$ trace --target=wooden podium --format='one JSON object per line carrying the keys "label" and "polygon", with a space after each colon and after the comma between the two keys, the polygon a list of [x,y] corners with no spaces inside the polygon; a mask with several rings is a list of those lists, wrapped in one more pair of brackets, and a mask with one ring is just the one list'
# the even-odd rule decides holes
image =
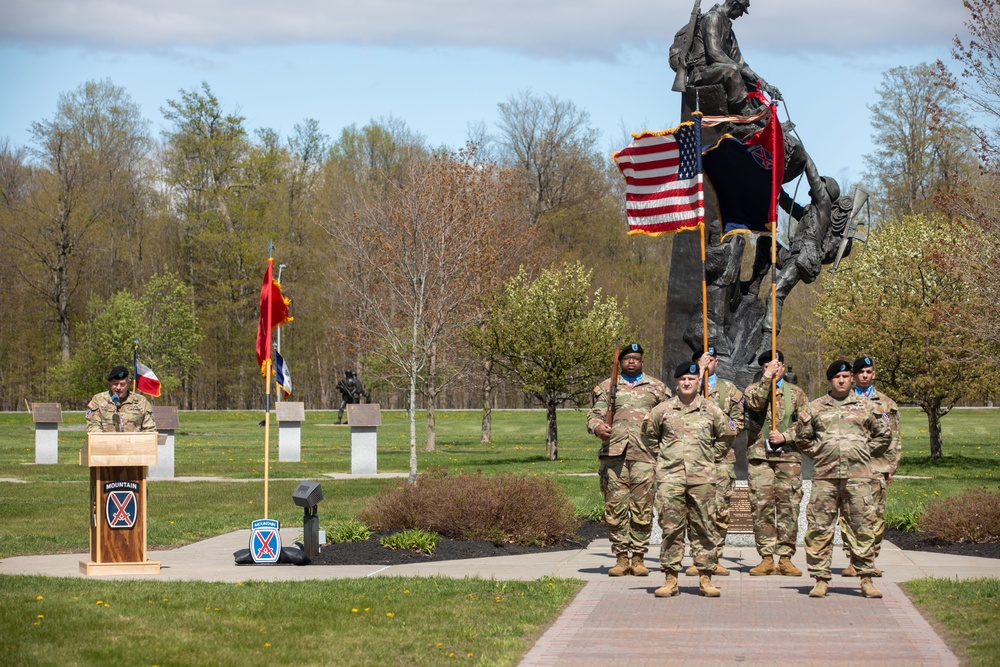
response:
{"label": "wooden podium", "polygon": [[90,467],[90,561],[80,561],[80,571],[87,575],[156,574],[160,572],[160,562],[146,560],[146,484],[147,466],[157,464],[157,432],[121,433],[88,433],[87,442],[80,454],[80,463]]}

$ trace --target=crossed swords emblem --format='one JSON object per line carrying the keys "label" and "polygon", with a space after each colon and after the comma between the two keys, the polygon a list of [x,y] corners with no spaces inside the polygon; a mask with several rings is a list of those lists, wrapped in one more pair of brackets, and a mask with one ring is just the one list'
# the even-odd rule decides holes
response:
{"label": "crossed swords emblem", "polygon": [[131,522],[131,517],[127,510],[128,499],[126,495],[126,500],[120,502],[117,494],[111,494],[111,498],[115,504],[117,509],[111,520],[111,525],[117,525],[120,521],[127,524]]}

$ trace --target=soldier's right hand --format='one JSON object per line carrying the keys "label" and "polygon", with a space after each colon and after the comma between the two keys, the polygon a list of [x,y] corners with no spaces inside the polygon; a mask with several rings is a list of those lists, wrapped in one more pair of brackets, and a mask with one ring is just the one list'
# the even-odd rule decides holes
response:
{"label": "soldier's right hand", "polygon": [[612,428],[609,424],[603,422],[594,428],[594,434],[598,437],[603,440],[610,440]]}

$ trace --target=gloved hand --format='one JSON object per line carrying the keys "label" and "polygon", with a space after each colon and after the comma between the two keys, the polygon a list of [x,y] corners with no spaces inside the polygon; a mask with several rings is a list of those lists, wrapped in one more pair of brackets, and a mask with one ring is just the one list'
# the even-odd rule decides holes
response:
{"label": "gloved hand", "polygon": [[781,454],[783,450],[783,444],[773,444],[769,439],[765,443],[767,453],[774,454]]}

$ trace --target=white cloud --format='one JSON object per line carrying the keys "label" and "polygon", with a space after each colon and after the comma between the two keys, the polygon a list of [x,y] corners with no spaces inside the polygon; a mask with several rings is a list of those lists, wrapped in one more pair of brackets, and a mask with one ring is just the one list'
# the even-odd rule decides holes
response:
{"label": "white cloud", "polygon": [[[675,31],[685,23],[692,7],[686,0],[360,0],[117,0],[36,0],[0,3],[0,43],[121,48],[222,47],[331,42],[346,44],[389,46],[487,47],[558,58],[611,57],[626,46],[668,45]],[[960,2],[940,0],[753,0],[750,14],[736,21],[737,33],[743,46],[782,52],[812,50],[840,53],[947,43],[961,28],[966,13]],[[703,12],[714,3],[706,0]]]}

